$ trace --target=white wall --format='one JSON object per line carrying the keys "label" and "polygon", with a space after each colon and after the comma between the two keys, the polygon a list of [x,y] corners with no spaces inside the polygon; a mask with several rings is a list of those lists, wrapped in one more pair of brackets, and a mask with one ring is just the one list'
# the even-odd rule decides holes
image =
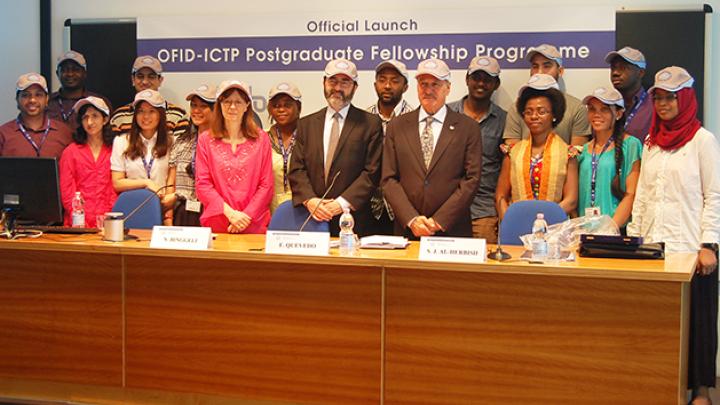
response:
{"label": "white wall", "polygon": [[2,60],[0,71],[0,124],[16,116],[17,112],[14,89],[18,77],[28,71],[40,71],[40,12],[39,1],[17,0],[0,0],[0,53]]}

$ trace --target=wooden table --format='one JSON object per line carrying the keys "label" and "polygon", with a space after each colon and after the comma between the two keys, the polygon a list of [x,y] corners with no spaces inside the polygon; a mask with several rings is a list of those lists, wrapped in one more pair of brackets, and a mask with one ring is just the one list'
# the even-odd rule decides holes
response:
{"label": "wooden table", "polygon": [[[268,404],[428,404],[563,403],[605,404],[632,403],[674,404],[684,402],[690,281],[695,254],[672,254],[664,261],[586,259],[550,266],[514,261],[476,265],[418,261],[418,244],[400,251],[362,251],[359,258],[274,255],[261,253],[264,237],[220,235],[209,252],[149,249],[149,233],[136,231],[141,240],[115,243],[101,241],[99,236],[50,235],[36,240],[0,241],[0,396],[65,400],[106,404],[129,403],[164,404],[229,403]],[[520,248],[509,248],[510,254],[519,258]]]}

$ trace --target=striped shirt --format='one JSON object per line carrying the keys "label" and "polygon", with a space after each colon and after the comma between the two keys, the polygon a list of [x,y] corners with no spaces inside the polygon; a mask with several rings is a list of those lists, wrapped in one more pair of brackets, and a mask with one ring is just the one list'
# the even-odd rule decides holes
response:
{"label": "striped shirt", "polygon": [[[174,138],[176,138],[190,127],[190,122],[186,114],[185,110],[178,106],[168,103],[166,111],[167,128],[172,133]],[[110,122],[113,132],[117,135],[129,132],[132,126],[134,111],[132,104],[127,104],[116,109],[111,117]]]}
{"label": "striped shirt", "polygon": [[169,167],[176,167],[175,190],[177,195],[188,200],[196,201],[194,172],[188,174],[188,166],[192,166],[196,151],[197,139],[199,135],[196,128],[194,126],[181,136],[177,138],[172,147],[169,159]]}

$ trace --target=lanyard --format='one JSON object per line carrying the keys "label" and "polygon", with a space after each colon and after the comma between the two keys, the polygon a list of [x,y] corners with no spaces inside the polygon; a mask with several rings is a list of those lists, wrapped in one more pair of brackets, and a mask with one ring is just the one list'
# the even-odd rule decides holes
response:
{"label": "lanyard", "polygon": [[593,143],[593,146],[591,158],[591,194],[590,203],[591,207],[595,207],[596,193],[596,185],[597,171],[600,158],[604,152],[608,149],[609,145],[613,142],[614,138],[612,135],[607,141],[603,147],[599,155],[595,153],[595,143]]}
{"label": "lanyard", "polygon": [[64,106],[62,101],[62,97],[58,97],[57,99],[58,105],[59,103],[60,111],[61,115],[64,122],[67,122],[73,112],[72,107],[69,112],[65,113]]}
{"label": "lanyard", "polygon": [[286,150],[285,148],[279,128],[276,127],[276,134],[278,145],[280,149],[283,160],[283,178],[284,190],[287,191],[288,187],[288,180],[287,176],[289,159],[293,149],[296,137],[296,131],[293,131],[289,147]]}
{"label": "lanyard", "polygon": [[143,165],[147,174],[148,179],[151,179],[151,173],[152,167],[154,163],[155,158],[153,155],[148,163],[143,155],[142,159]]}
{"label": "lanyard", "polygon": [[50,128],[50,122],[49,118],[47,119],[44,132],[42,136],[40,141],[40,145],[38,145],[33,141],[25,127],[22,124],[19,117],[15,119],[19,129],[25,138],[35,150],[38,157],[40,157],[40,150],[44,144],[47,138]]}
{"label": "lanyard", "polygon": [[628,115],[625,122],[624,129],[627,129],[628,126],[638,111],[640,106],[643,102],[644,100],[647,96],[647,92],[644,92],[639,98]]}
{"label": "lanyard", "polygon": [[190,165],[191,167],[193,180],[195,177],[195,168],[196,162],[197,148],[200,134],[198,130],[195,134],[195,138],[194,142],[192,159]]}

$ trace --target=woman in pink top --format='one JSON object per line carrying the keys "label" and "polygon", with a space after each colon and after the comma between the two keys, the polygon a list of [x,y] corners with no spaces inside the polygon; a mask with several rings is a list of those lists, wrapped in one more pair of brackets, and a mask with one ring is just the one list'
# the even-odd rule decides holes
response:
{"label": "woman in pink top", "polygon": [[96,215],[100,215],[111,210],[117,196],[113,188],[110,169],[110,159],[114,135],[109,124],[109,108],[101,98],[91,96],[78,101],[73,108],[78,120],[78,127],[73,136],[74,142],[63,151],[60,162],[60,182],[62,199],[64,210],[64,224],[69,227],[72,223],[72,201],[77,191],[81,192],[85,202],[85,226],[90,227],[96,227]]}
{"label": "woman in pink top", "polygon": [[251,92],[246,84],[235,80],[222,82],[217,89],[217,101],[214,107],[213,122],[208,136],[200,136],[197,147],[196,168],[196,193],[204,208],[200,221],[203,226],[210,227],[216,232],[262,234],[266,232],[270,218],[269,205],[272,199],[274,186],[273,181],[271,147],[267,134],[257,127],[253,119]]}

